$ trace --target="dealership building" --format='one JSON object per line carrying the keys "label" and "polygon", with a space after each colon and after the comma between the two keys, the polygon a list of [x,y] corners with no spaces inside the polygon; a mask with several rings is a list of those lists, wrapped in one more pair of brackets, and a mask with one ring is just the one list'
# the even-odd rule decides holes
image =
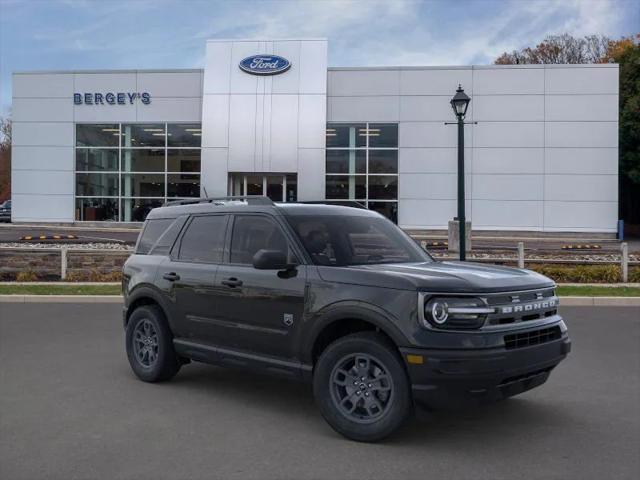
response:
{"label": "dealership building", "polygon": [[614,64],[429,67],[329,67],[327,61],[327,39],[278,40],[233,40],[208,40],[204,69],[17,72],[13,74],[12,213],[14,222],[133,222],[143,220],[150,209],[172,199],[206,196],[267,195],[275,201],[357,201],[410,229],[443,229],[456,214],[457,129],[450,101],[460,83],[471,98],[465,125],[466,211],[474,229],[539,231],[616,232],[618,209],[618,66]]}

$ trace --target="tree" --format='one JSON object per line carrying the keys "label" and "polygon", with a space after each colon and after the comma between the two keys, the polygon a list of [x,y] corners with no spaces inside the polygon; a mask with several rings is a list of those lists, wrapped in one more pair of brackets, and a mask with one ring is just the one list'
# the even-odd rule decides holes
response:
{"label": "tree", "polygon": [[582,38],[576,38],[568,34],[547,36],[540,44],[533,48],[528,47],[520,50],[515,50],[510,53],[505,52],[495,60],[495,64],[505,65],[514,64],[570,64],[601,63],[608,51],[611,40],[603,35],[593,35]]}
{"label": "tree", "polygon": [[640,34],[637,34],[635,43],[630,37],[611,44],[608,54],[620,67],[619,129],[620,189],[620,210],[621,218],[630,223],[640,224]]}
{"label": "tree", "polygon": [[0,201],[10,198],[11,194],[11,119],[0,117]]}
{"label": "tree", "polygon": [[503,65],[516,64],[598,63],[618,63],[620,79],[619,90],[619,133],[620,217],[628,223],[640,224],[640,34],[615,40],[596,35],[575,38],[567,34],[547,37],[534,48],[526,48],[503,53],[494,63]]}

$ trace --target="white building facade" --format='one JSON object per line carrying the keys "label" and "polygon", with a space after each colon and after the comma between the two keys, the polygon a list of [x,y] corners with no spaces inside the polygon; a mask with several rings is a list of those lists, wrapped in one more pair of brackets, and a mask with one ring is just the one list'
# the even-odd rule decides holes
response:
{"label": "white building facade", "polygon": [[277,201],[357,201],[388,216],[404,228],[443,229],[456,214],[457,130],[449,101],[460,83],[472,100],[467,115],[465,131],[467,214],[475,229],[541,231],[616,232],[618,208],[618,68],[617,64],[437,67],[328,68],[326,39],[303,40],[214,40],[207,42],[206,63],[203,70],[30,72],[13,74],[12,214],[14,222],[141,221],[150,209],[168,200],[187,197],[264,194]]}

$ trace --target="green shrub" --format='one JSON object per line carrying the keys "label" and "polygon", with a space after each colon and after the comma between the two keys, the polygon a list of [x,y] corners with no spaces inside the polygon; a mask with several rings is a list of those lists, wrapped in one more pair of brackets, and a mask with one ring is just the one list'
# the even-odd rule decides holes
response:
{"label": "green shrub", "polygon": [[547,276],[557,282],[594,283],[616,283],[621,281],[621,269],[619,265],[576,265],[542,264],[529,264],[527,268]]}
{"label": "green shrub", "polygon": [[88,281],[95,282],[120,282],[122,277],[121,271],[113,271],[104,273],[96,270],[92,270],[88,277]]}
{"label": "green shrub", "polygon": [[640,266],[629,267],[629,282],[634,283],[640,283]]}
{"label": "green shrub", "polygon": [[101,272],[95,268],[89,271],[78,271],[68,272],[67,275],[66,281],[73,282],[120,282],[122,277],[121,271]]}
{"label": "green shrub", "polygon": [[32,271],[26,270],[24,271],[18,272],[16,276],[16,281],[21,282],[33,282],[38,280],[38,277],[36,273]]}

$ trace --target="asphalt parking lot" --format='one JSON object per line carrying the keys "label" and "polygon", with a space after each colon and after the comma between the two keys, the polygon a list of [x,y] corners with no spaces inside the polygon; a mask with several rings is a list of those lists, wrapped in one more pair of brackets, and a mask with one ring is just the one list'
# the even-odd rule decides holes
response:
{"label": "asphalt parking lot", "polygon": [[140,382],[131,373],[124,354],[119,304],[0,304],[0,479],[126,479],[133,478],[176,479],[206,478],[245,479],[398,479],[402,478],[527,479],[640,479],[640,308],[563,308],[575,347],[569,358],[554,371],[549,381],[540,388],[498,404],[458,412],[438,413],[413,422],[391,440],[381,444],[361,444],[348,441],[334,433],[321,418],[306,385],[198,364],[186,366],[171,383],[151,385]]}

